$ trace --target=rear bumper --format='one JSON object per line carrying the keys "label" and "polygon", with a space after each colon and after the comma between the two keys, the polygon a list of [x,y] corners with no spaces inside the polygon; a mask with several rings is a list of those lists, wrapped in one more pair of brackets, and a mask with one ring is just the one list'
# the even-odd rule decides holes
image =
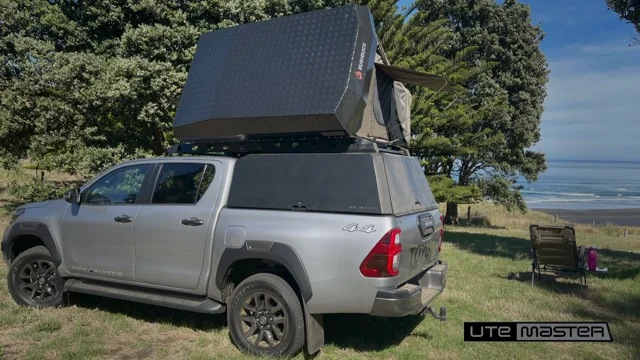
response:
{"label": "rear bumper", "polygon": [[378,291],[370,314],[375,316],[390,317],[399,317],[408,315],[421,313],[429,304],[434,299],[443,291],[446,285],[448,265],[445,261],[440,260],[438,263],[423,273],[414,278],[399,288],[390,290],[380,290]]}

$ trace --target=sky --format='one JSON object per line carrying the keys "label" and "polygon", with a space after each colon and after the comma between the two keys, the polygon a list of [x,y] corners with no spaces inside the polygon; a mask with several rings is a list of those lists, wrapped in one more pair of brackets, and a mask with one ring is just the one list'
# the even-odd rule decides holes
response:
{"label": "sky", "polygon": [[[616,13],[607,9],[605,0],[520,0],[531,7],[533,24],[540,23],[546,35],[540,46],[546,56],[551,70],[541,127],[541,141],[532,149],[546,153],[548,160],[595,160],[640,161],[640,46],[628,47],[633,26],[620,21]],[[409,4],[411,0],[404,0],[400,4]]]}

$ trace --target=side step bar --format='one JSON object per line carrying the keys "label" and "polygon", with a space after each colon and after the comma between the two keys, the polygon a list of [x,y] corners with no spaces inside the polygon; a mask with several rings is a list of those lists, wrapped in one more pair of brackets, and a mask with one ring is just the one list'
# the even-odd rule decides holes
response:
{"label": "side step bar", "polygon": [[112,298],[161,306],[177,309],[201,313],[216,314],[222,313],[226,310],[225,306],[208,298],[202,297],[192,297],[185,295],[166,292],[161,292],[151,289],[139,288],[123,285],[101,283],[83,280],[73,279],[68,279],[64,285],[64,290],[69,291]]}

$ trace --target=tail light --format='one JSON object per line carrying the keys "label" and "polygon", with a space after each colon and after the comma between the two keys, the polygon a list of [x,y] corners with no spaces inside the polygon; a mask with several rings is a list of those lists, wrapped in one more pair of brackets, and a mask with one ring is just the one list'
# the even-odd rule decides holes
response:
{"label": "tail light", "polygon": [[400,236],[401,230],[395,227],[385,234],[369,253],[360,266],[360,271],[363,276],[376,278],[397,276],[399,273],[399,255],[402,250],[402,246],[400,242]]}
{"label": "tail light", "polygon": [[438,250],[440,253],[442,249],[443,236],[444,234],[444,219],[442,215],[440,217],[441,225],[439,241]]}

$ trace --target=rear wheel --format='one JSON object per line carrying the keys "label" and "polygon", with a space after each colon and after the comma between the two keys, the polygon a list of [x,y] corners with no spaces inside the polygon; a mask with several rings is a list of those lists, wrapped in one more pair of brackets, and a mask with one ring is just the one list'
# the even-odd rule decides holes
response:
{"label": "rear wheel", "polygon": [[281,278],[272,274],[256,274],[242,281],[233,292],[228,302],[227,316],[231,337],[235,344],[242,350],[258,356],[268,356],[289,357],[299,353],[304,343],[304,322],[303,313],[299,299],[289,284]]}
{"label": "rear wheel", "polygon": [[50,253],[46,247],[42,246],[36,246],[25,251],[18,255],[11,264],[8,275],[8,283],[9,291],[13,299],[20,305],[38,307],[52,307],[62,305],[63,298],[62,287],[62,283]]}

